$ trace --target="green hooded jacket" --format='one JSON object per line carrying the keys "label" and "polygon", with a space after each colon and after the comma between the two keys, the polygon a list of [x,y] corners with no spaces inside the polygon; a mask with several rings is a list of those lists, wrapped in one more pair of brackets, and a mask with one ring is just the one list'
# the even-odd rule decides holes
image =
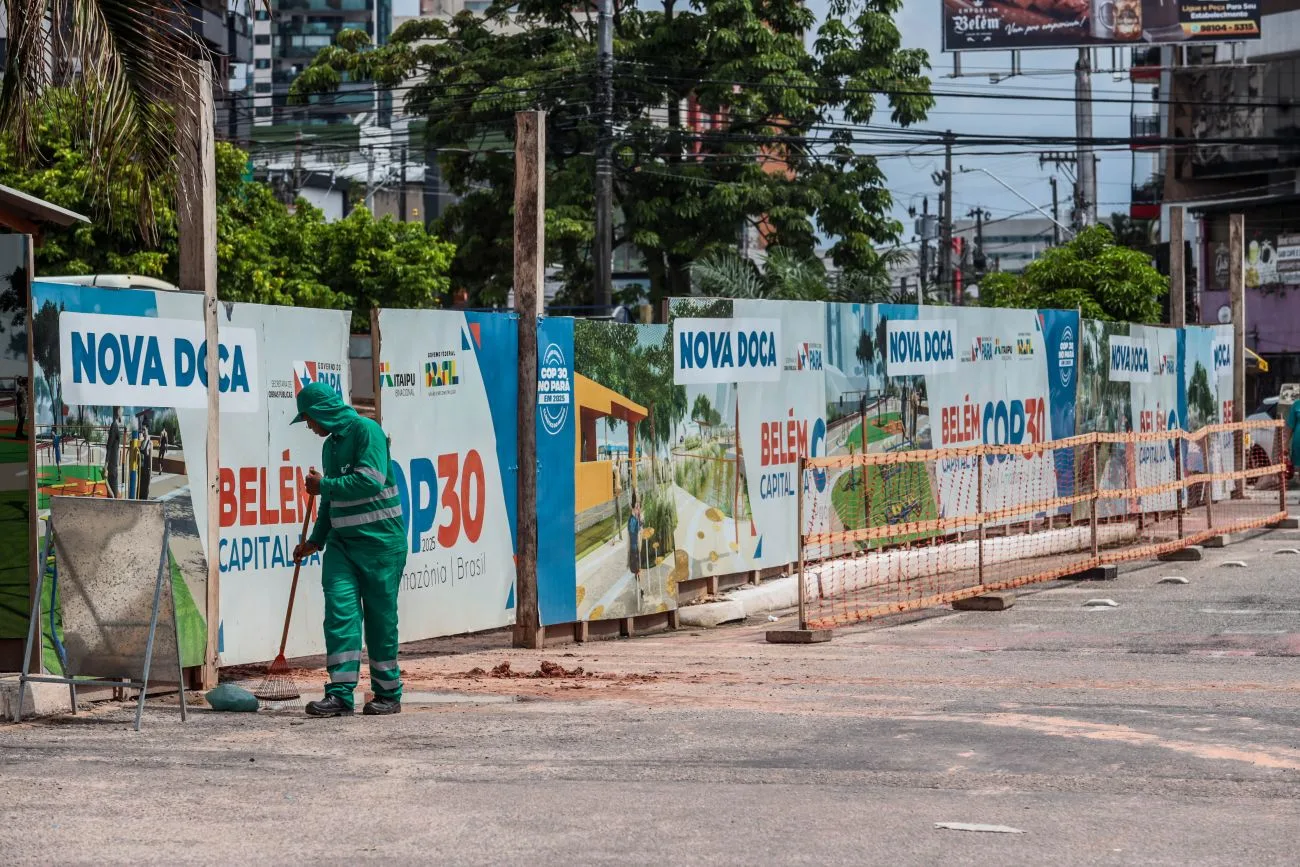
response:
{"label": "green hooded jacket", "polygon": [[349,547],[364,547],[376,552],[394,553],[405,550],[406,536],[399,494],[390,457],[388,439],[379,424],[358,414],[326,383],[310,383],[297,396],[298,413],[292,423],[297,423],[309,417],[329,432],[322,451],[322,478],[317,521],[308,540],[321,548],[337,541]]}

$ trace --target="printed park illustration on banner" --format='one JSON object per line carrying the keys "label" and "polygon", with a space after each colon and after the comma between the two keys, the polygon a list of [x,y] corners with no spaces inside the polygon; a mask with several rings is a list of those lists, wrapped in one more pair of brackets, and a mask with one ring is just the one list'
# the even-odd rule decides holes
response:
{"label": "printed park illustration on banner", "polygon": [[[704,447],[697,439],[687,440],[698,428],[689,417],[686,389],[674,384],[670,329],[663,325],[637,325],[579,320],[574,322],[573,406],[576,419],[574,443],[576,606],[580,620],[611,619],[675,608],[677,583],[691,577],[691,550],[679,528],[712,507],[680,486],[687,479],[678,460]],[[695,407],[707,427],[717,411],[700,405]]]}
{"label": "printed park illustration on banner", "polygon": [[674,299],[671,307],[676,381],[684,384],[689,413],[673,454],[679,501],[678,545],[687,552],[691,578],[735,573],[795,562],[798,545],[798,457],[825,455],[826,443],[823,304],[740,300]]}

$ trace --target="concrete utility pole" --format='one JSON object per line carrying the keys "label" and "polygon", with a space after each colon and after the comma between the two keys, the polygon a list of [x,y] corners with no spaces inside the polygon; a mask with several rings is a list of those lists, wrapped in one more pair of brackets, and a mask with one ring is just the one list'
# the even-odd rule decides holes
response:
{"label": "concrete utility pole", "polygon": [[544,634],[541,628],[537,579],[538,528],[537,507],[536,438],[538,366],[537,321],[544,311],[544,219],[545,111],[525,111],[516,113],[514,252],[514,277],[515,303],[519,318],[518,337],[517,454],[519,471],[517,483],[516,620],[513,636],[513,646],[540,649]]}
{"label": "concrete utility pole", "polygon": [[206,345],[207,411],[205,463],[207,490],[197,495],[206,496],[207,518],[204,529],[208,543],[205,613],[207,625],[207,645],[201,676],[204,689],[216,685],[220,605],[220,559],[218,555],[220,530],[219,489],[219,429],[220,425],[218,327],[217,292],[217,235],[214,124],[214,108],[212,100],[212,66],[206,61],[196,62],[194,79],[179,94],[186,102],[178,117],[179,150],[177,215],[179,258],[179,287],[184,291],[202,293]]}
{"label": "concrete utility pole", "polygon": [[294,190],[293,195],[295,200],[300,195],[303,184],[302,172],[303,162],[303,134],[300,128],[295,134],[294,171],[293,182]]}
{"label": "concrete utility pole", "polygon": [[365,207],[373,214],[374,213],[373,200],[375,161],[374,146],[370,145],[367,152],[367,177],[364,201]]}
{"label": "concrete utility pole", "polygon": [[407,175],[406,171],[407,155],[407,147],[403,146],[400,151],[401,162],[400,169],[399,204],[400,222],[406,223],[408,219],[407,196]]}
{"label": "concrete utility pole", "polygon": [[1059,224],[1059,210],[1058,187],[1057,177],[1054,175],[1049,178],[1052,192],[1053,246],[1059,246],[1061,240]]}
{"label": "concrete utility pole", "polygon": [[1169,297],[1170,325],[1176,328],[1186,327],[1186,292],[1185,271],[1184,210],[1182,206],[1171,206],[1170,211],[1170,282]]}
{"label": "concrete utility pole", "polygon": [[1096,224],[1096,168],[1092,146],[1093,128],[1092,94],[1090,48],[1079,48],[1075,71],[1076,129],[1077,145],[1076,166],[1078,177],[1077,192],[1080,216],[1079,223],[1080,228]]}
{"label": "concrete utility pole", "polygon": [[[983,227],[985,218],[991,218],[992,214],[981,208],[976,208],[968,212],[968,216],[974,217],[976,221],[976,231],[974,249],[970,257],[976,280],[982,279],[987,269],[987,258],[984,251],[984,244]],[[963,249],[963,261],[967,252]],[[963,297],[960,303],[964,303]]]}
{"label": "concrete utility pole", "polygon": [[[1230,218],[1229,257],[1229,276],[1230,304],[1233,332],[1233,404],[1231,422],[1244,422],[1246,353],[1245,345],[1246,316],[1244,294],[1244,214],[1231,214]],[[1245,469],[1245,444],[1243,431],[1234,432],[1234,469],[1239,471]],[[1245,480],[1237,479],[1233,498],[1245,498]]]}
{"label": "concrete utility pole", "polygon": [[929,200],[927,195],[923,200],[921,227],[921,237],[919,287],[920,294],[923,299],[929,284],[929,269],[930,265],[929,256]]}
{"label": "concrete utility pole", "polygon": [[945,150],[945,167],[943,175],[944,193],[942,209],[942,225],[940,258],[941,270],[941,291],[955,300],[955,286],[953,266],[953,206],[952,202],[953,184],[952,148],[955,137],[951,131],[947,131],[944,136]]}
{"label": "concrete utility pole", "polygon": [[612,14],[613,0],[598,0],[598,71],[599,129],[596,150],[595,199],[595,237],[593,247],[595,288],[594,298],[601,314],[608,311],[612,304],[612,262],[613,220],[612,207],[613,93],[613,43]]}

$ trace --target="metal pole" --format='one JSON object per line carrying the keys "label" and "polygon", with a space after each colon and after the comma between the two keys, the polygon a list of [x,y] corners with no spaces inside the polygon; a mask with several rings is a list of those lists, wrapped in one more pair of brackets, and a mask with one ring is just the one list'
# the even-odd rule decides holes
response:
{"label": "metal pole", "polygon": [[613,100],[613,55],[612,0],[598,0],[598,45],[597,54],[599,131],[596,145],[595,190],[595,235],[593,249],[595,288],[594,301],[602,314],[612,306],[612,252],[613,230],[612,200]]}
{"label": "metal pole", "polygon": [[[163,581],[168,567],[169,533],[164,525],[163,541],[156,581],[142,670],[142,676],[136,712],[134,729],[140,731],[143,708],[147,697],[147,691],[160,604]],[[175,618],[175,612],[173,607],[173,618]]]}
{"label": "metal pole", "polygon": [[1057,221],[1054,217],[1041,207],[1032,202],[1013,187],[986,169],[982,168],[968,168],[963,166],[958,168],[958,173],[968,173],[977,172],[986,175],[1010,192],[1060,229],[1070,231],[1067,227]]}
{"label": "metal pole", "polygon": [[1186,290],[1185,269],[1184,210],[1182,206],[1171,206],[1170,211],[1170,285],[1169,293],[1170,323],[1174,328],[1184,328],[1186,324]]}
{"label": "metal pole", "polygon": [[[1207,472],[1212,473],[1216,472],[1214,457],[1216,449],[1214,445],[1217,434],[1207,434],[1204,439],[1205,465]],[[1206,513],[1206,526],[1207,530],[1214,528],[1212,506],[1215,482],[1207,482],[1205,486],[1206,501],[1205,505]]]}
{"label": "metal pole", "polygon": [[1090,445],[1091,455],[1091,496],[1089,501],[1090,509],[1090,540],[1092,557],[1095,561],[1099,559],[1098,524],[1098,509],[1099,491],[1098,487],[1100,450],[1098,441],[1094,439]]}
{"label": "metal pole", "polygon": [[945,154],[944,187],[940,258],[941,272],[941,297],[949,297],[955,301],[955,285],[953,265],[953,182],[952,149],[955,137],[950,130],[944,133]]}
{"label": "metal pole", "polygon": [[1176,489],[1177,498],[1176,503],[1177,525],[1177,534],[1180,541],[1184,536],[1184,500],[1185,488],[1182,484],[1183,480],[1183,454],[1184,442],[1182,438],[1175,435],[1174,440],[1176,446],[1174,455],[1175,463],[1175,478],[1179,485]]}
{"label": "metal pole", "polygon": [[[1230,300],[1233,331],[1233,397],[1232,422],[1237,423],[1244,421],[1245,394],[1245,368],[1246,364],[1245,341],[1246,315],[1244,299],[1244,214],[1232,214],[1230,218],[1229,263]],[[1245,467],[1244,431],[1239,427],[1234,433],[1234,471],[1240,472]],[[1238,478],[1235,483],[1235,498],[1243,498],[1245,494],[1244,479]]]}
{"label": "metal pole", "polygon": [[[862,486],[863,516],[863,528],[871,527],[870,512],[869,472],[865,459],[867,452],[867,438],[866,425],[867,421],[866,410],[866,399],[865,394],[860,400],[860,408],[861,452],[864,457],[864,461],[861,467],[860,477]],[[870,546],[869,540],[867,546],[868,550]]]}
{"label": "metal pole", "polygon": [[800,454],[797,463],[797,505],[798,525],[797,529],[798,547],[797,551],[798,617],[801,631],[808,629],[806,610],[806,588],[805,567],[804,528],[804,482],[805,458]]}
{"label": "metal pole", "polygon": [[1057,177],[1054,175],[1050,177],[1050,182],[1052,193],[1053,241],[1053,246],[1059,246],[1061,241],[1059,217],[1058,182]]}
{"label": "metal pole", "polygon": [[976,456],[977,466],[977,509],[979,525],[978,542],[978,580],[980,585],[984,585],[984,564],[985,554],[986,524],[984,514],[984,475],[983,470],[985,462],[984,456],[981,454]]}
{"label": "metal pole", "polygon": [[1288,446],[1282,433],[1287,430],[1280,421],[1274,428],[1274,449],[1276,453],[1273,459],[1279,464],[1279,511],[1284,515],[1288,515],[1288,507],[1286,499],[1287,484],[1286,465],[1286,458]]}

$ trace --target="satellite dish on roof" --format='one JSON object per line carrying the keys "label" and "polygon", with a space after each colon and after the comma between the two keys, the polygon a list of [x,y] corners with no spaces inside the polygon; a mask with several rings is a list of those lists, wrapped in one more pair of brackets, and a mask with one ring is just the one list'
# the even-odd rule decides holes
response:
{"label": "satellite dish on roof", "polygon": [[1217,315],[1218,322],[1221,324],[1230,324],[1232,320],[1230,305],[1221,305],[1218,310]]}

